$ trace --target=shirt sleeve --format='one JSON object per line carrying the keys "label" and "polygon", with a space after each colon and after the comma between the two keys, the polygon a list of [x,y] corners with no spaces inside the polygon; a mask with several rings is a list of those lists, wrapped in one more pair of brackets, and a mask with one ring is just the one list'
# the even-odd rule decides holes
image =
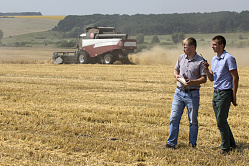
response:
{"label": "shirt sleeve", "polygon": [[230,56],[229,58],[228,56],[227,62],[227,66],[229,70],[230,71],[236,69],[237,69],[236,59],[232,56]]}
{"label": "shirt sleeve", "polygon": [[201,61],[200,68],[200,75],[202,76],[203,75],[207,75],[206,71]]}
{"label": "shirt sleeve", "polygon": [[180,67],[179,62],[180,64],[180,59],[179,57],[177,61],[174,69],[179,72],[180,71]]}

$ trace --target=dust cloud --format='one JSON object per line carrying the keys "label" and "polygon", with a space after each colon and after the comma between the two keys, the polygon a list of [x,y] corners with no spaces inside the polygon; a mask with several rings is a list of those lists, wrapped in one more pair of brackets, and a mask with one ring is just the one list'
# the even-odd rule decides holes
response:
{"label": "dust cloud", "polygon": [[[237,64],[238,67],[249,67],[249,60],[248,56],[249,48],[231,48],[228,47],[224,49],[233,56],[235,57]],[[211,47],[201,47],[197,48],[197,53],[202,55],[209,63],[210,64],[213,57],[217,55],[216,54]]]}
{"label": "dust cloud", "polygon": [[175,64],[176,61],[178,57],[179,53],[177,54],[176,52],[178,51],[174,51],[176,54],[173,53],[172,50],[167,50],[159,46],[155,46],[150,49],[146,49],[142,50],[143,51],[136,54],[133,54],[129,55],[129,60],[134,63],[138,65],[171,65]]}
{"label": "dust cloud", "polygon": [[233,48],[231,49],[227,49],[227,52],[231,53],[236,59],[238,67],[249,67],[249,60],[248,56],[249,58],[248,51],[249,53],[249,48]]}
{"label": "dust cloud", "polygon": [[[155,46],[150,49],[146,49],[141,52],[134,54],[129,55],[129,60],[134,63],[138,65],[175,65],[176,62],[180,55],[184,53],[180,45],[178,48],[168,49],[164,48],[160,46]],[[249,60],[248,56],[249,48],[227,48],[227,50],[226,51],[233,55],[236,59],[238,67],[248,67],[249,65]],[[197,53],[202,55],[210,64],[212,59],[216,54],[211,47],[209,47],[205,46],[205,47],[202,46],[197,48]]]}

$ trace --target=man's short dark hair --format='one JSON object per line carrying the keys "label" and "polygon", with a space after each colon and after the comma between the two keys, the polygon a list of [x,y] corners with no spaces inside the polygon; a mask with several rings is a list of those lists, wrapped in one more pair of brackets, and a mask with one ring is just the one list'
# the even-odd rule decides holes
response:
{"label": "man's short dark hair", "polygon": [[216,36],[211,40],[217,40],[219,45],[223,44],[225,49],[226,44],[226,40],[223,36],[219,35],[217,36]]}

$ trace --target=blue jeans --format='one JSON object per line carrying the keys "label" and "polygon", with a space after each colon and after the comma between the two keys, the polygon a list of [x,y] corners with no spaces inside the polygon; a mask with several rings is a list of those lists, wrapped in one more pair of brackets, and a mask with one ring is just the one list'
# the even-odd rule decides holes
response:
{"label": "blue jeans", "polygon": [[190,123],[189,130],[189,143],[193,144],[192,145],[192,146],[196,146],[197,137],[198,133],[198,113],[200,96],[199,95],[199,90],[189,91],[191,92],[185,92],[181,91],[177,89],[176,88],[171,110],[170,123],[170,135],[167,141],[168,143],[169,144],[173,146],[177,145],[177,141],[179,132],[179,126],[180,122],[185,106],[187,107],[189,123]]}

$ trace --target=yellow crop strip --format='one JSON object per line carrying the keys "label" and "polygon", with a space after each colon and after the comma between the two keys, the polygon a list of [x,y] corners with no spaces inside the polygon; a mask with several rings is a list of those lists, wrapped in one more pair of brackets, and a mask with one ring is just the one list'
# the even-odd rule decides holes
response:
{"label": "yellow crop strip", "polygon": [[27,18],[42,19],[57,20],[62,20],[67,16],[14,16],[12,17],[21,18]]}

